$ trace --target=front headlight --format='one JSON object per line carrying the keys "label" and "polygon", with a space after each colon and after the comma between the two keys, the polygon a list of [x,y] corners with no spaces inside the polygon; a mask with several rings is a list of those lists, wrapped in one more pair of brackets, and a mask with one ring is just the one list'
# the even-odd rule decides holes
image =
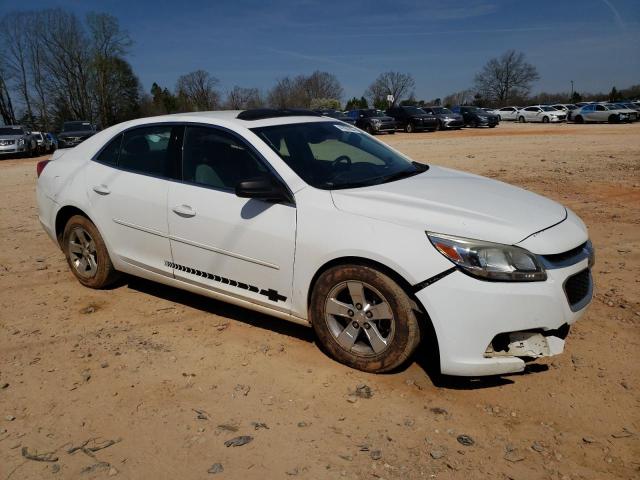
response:
{"label": "front headlight", "polygon": [[500,281],[543,281],[547,279],[546,272],[535,255],[519,247],[426,232],[427,236],[435,248],[444,256],[465,272],[480,279]]}
{"label": "front headlight", "polygon": [[373,118],[375,119],[372,119],[372,123],[376,125],[379,125],[381,122],[381,120],[377,119]]}
{"label": "front headlight", "polygon": [[25,144],[25,140],[24,138],[20,138],[18,141],[18,145],[23,146]]}

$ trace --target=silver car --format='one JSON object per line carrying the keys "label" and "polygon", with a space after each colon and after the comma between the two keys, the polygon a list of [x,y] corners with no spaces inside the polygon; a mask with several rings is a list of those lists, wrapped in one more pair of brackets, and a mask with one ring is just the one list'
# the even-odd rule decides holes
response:
{"label": "silver car", "polygon": [[580,124],[588,122],[603,122],[614,123],[629,122],[630,120],[629,114],[612,104],[588,104],[574,111],[573,114],[574,122]]}
{"label": "silver car", "polygon": [[23,155],[32,156],[38,151],[37,143],[35,138],[27,128],[19,125],[18,125],[0,127],[0,155]]}
{"label": "silver car", "polygon": [[52,142],[46,133],[33,131],[32,134],[36,140],[37,144],[37,150],[38,154],[50,153],[52,150]]}

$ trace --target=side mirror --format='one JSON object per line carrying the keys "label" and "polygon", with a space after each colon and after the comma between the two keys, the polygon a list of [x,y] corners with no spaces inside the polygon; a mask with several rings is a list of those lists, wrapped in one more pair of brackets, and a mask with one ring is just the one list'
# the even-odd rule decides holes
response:
{"label": "side mirror", "polygon": [[264,200],[264,201],[279,202],[283,201],[292,202],[289,192],[285,189],[283,185],[269,177],[259,177],[242,181],[236,185],[235,192],[238,197],[245,198],[252,198]]}

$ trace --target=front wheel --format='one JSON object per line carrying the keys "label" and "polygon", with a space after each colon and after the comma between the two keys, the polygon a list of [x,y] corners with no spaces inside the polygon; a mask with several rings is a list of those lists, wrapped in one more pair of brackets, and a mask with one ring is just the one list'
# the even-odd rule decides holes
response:
{"label": "front wheel", "polygon": [[549,123],[549,119],[546,115],[544,118],[543,116],[542,123]]}
{"label": "front wheel", "polygon": [[413,133],[414,131],[414,126],[410,123],[408,123],[405,127],[405,132],[408,133]]}
{"label": "front wheel", "polygon": [[80,215],[74,215],[67,223],[64,230],[62,247],[70,269],[80,283],[88,287],[98,289],[106,287],[113,283],[118,278],[118,274],[111,261],[104,241],[96,227],[88,218]]}
{"label": "front wheel", "polygon": [[583,124],[584,122],[584,118],[582,116],[578,115],[575,119],[575,123],[579,124]]}
{"label": "front wheel", "polygon": [[331,268],[323,273],[318,280],[311,295],[310,314],[311,321],[320,344],[327,353],[336,360],[353,368],[368,372],[385,372],[398,367],[408,360],[420,342],[420,328],[410,299],[400,286],[388,276],[371,267],[356,265],[345,265]]}
{"label": "front wheel", "polygon": [[612,123],[610,124],[616,123],[620,123],[620,116],[613,114],[611,115],[610,115],[608,119],[608,123]]}
{"label": "front wheel", "polygon": [[525,119],[524,116],[520,116],[518,120],[520,124],[521,123],[525,123]]}

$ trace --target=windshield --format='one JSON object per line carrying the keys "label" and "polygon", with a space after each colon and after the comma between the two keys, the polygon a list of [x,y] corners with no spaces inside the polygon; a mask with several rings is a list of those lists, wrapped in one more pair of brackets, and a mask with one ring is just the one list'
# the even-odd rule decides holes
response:
{"label": "windshield", "polygon": [[545,106],[541,106],[543,107],[539,107],[544,111],[556,111],[559,109],[553,108],[555,107]]}
{"label": "windshield", "polygon": [[312,123],[300,123],[256,128],[252,130],[290,166],[306,183],[317,188],[330,190],[375,185],[415,175],[428,169],[427,165],[412,162],[366,134],[357,128],[340,123],[328,122],[314,122]]}
{"label": "windshield", "polygon": [[63,131],[65,132],[74,131],[90,131],[92,128],[90,123],[88,122],[83,122],[80,121],[76,122],[68,122],[64,123],[63,127]]}
{"label": "windshield", "polygon": [[11,127],[0,127],[0,135],[24,135],[24,131],[22,128],[16,127],[15,128]]}
{"label": "windshield", "polygon": [[382,117],[386,116],[383,112],[379,110],[369,109],[370,110],[365,110],[363,113],[364,117],[370,118],[373,117]]}
{"label": "windshield", "polygon": [[431,107],[432,110],[434,114],[452,114],[453,112],[447,108],[441,107]]}

